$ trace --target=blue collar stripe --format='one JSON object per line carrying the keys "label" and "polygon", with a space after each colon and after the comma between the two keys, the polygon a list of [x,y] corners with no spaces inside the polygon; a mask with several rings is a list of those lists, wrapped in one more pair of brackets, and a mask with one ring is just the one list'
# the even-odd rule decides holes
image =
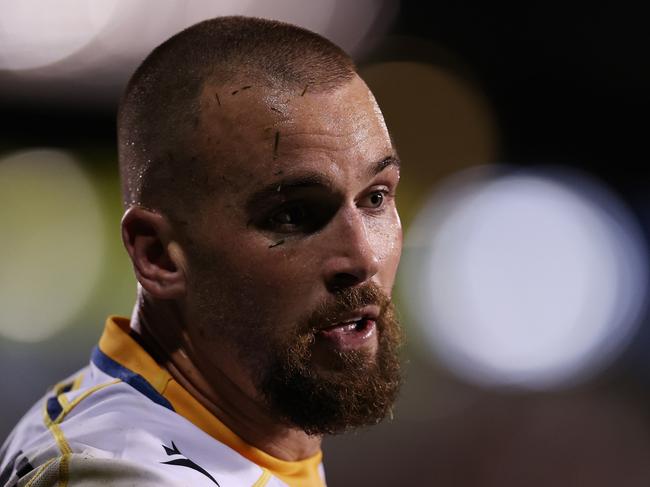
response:
{"label": "blue collar stripe", "polygon": [[156,391],[155,388],[140,375],[128,369],[112,359],[105,354],[96,346],[93,350],[91,356],[91,361],[103,372],[128,384],[139,392],[146,396],[154,402],[173,411],[174,409],[169,401]]}

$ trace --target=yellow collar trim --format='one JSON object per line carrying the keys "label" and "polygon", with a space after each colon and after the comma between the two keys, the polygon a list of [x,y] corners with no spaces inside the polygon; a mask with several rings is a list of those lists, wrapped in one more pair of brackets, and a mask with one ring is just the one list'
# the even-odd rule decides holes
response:
{"label": "yellow collar trim", "polygon": [[300,461],[285,461],[272,456],[246,443],[201,404],[162,367],[129,335],[130,325],[128,317],[108,316],[104,331],[99,341],[99,350],[124,367],[140,375],[171,403],[177,413],[214,438],[233,449],[246,458],[260,466],[269,470],[273,474],[290,485],[323,487],[318,468],[322,460],[322,452]]}

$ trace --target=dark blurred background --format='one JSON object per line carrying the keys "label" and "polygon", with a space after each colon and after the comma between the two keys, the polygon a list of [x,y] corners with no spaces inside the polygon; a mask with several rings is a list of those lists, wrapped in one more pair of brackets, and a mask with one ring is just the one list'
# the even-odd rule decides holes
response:
{"label": "dark blurred background", "polygon": [[641,4],[524,3],[506,6],[488,2],[425,2],[386,0],[260,1],[88,0],[0,2],[0,342],[1,440],[46,388],[85,363],[108,314],[130,315],[136,285],[119,237],[120,202],[115,143],[115,105],[130,73],[151,49],[177,30],[215,15],[244,14],[282,19],[318,31],[351,52],[378,100],[402,158],[403,178],[398,198],[405,228],[405,250],[396,293],[408,339],[404,352],[406,383],[392,419],[374,428],[325,441],[325,456],[329,485],[558,486],[646,486],[650,484],[650,332],[647,297],[650,214],[647,120],[650,97],[650,32]]}

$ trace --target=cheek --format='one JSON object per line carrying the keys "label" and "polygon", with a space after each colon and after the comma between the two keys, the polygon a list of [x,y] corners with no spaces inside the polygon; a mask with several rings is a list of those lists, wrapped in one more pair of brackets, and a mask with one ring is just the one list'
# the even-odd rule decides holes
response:
{"label": "cheek", "polygon": [[[306,248],[288,240],[271,247],[267,239],[260,239],[250,238],[247,245],[240,245],[240,252],[246,257],[242,259],[235,256],[229,257],[236,263],[230,266],[230,271],[237,286],[243,287],[243,292],[249,296],[256,308],[264,307],[269,312],[276,308],[283,308],[285,313],[290,314],[289,305],[296,306],[296,302],[301,302],[305,300],[310,292],[316,279],[315,272],[317,268],[316,261]],[[238,289],[233,285],[232,290]]]}
{"label": "cheek", "polygon": [[372,237],[372,244],[375,254],[381,265],[380,273],[383,275],[394,277],[400,259],[402,247],[402,229],[400,220],[396,210],[392,210],[382,218],[372,220],[368,223],[367,230]]}

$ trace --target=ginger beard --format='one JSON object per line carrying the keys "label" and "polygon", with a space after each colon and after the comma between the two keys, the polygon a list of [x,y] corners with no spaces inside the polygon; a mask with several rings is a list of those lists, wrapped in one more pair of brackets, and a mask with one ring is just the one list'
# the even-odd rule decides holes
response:
{"label": "ginger beard", "polygon": [[[331,299],[319,305],[289,333],[285,327],[280,334],[276,324],[264,322],[263,313],[241,317],[235,321],[222,318],[228,316],[232,317],[236,309],[256,309],[245,305],[224,306],[226,297],[218,298],[214,293],[216,282],[204,266],[202,272],[201,285],[197,287],[197,303],[204,320],[200,327],[200,334],[205,340],[233,344],[240,360],[252,374],[252,379],[270,413],[288,426],[298,428],[311,435],[336,434],[355,428],[377,424],[389,414],[396,399],[401,381],[399,356],[402,334],[392,302],[376,285],[369,283],[359,287],[342,289],[333,294]],[[356,310],[367,305],[378,305],[381,311],[375,322],[378,344],[376,351],[354,350],[333,352],[326,366],[313,362],[313,350],[318,330],[341,314]]]}
{"label": "ginger beard", "polygon": [[[376,424],[388,415],[396,398],[400,383],[400,370],[398,352],[401,341],[401,332],[392,303],[375,285],[368,284],[363,287],[343,289],[336,294],[334,302],[320,306],[304,323],[292,341],[272,351],[269,366],[260,371],[257,382],[271,409],[287,422],[313,435],[336,434],[354,428]],[[332,359],[327,368],[315,365],[312,360],[313,344],[318,339],[315,331],[334,316],[358,309],[369,304],[379,304],[382,310],[376,321],[378,337],[378,347],[375,353],[364,350],[332,351]]]}

